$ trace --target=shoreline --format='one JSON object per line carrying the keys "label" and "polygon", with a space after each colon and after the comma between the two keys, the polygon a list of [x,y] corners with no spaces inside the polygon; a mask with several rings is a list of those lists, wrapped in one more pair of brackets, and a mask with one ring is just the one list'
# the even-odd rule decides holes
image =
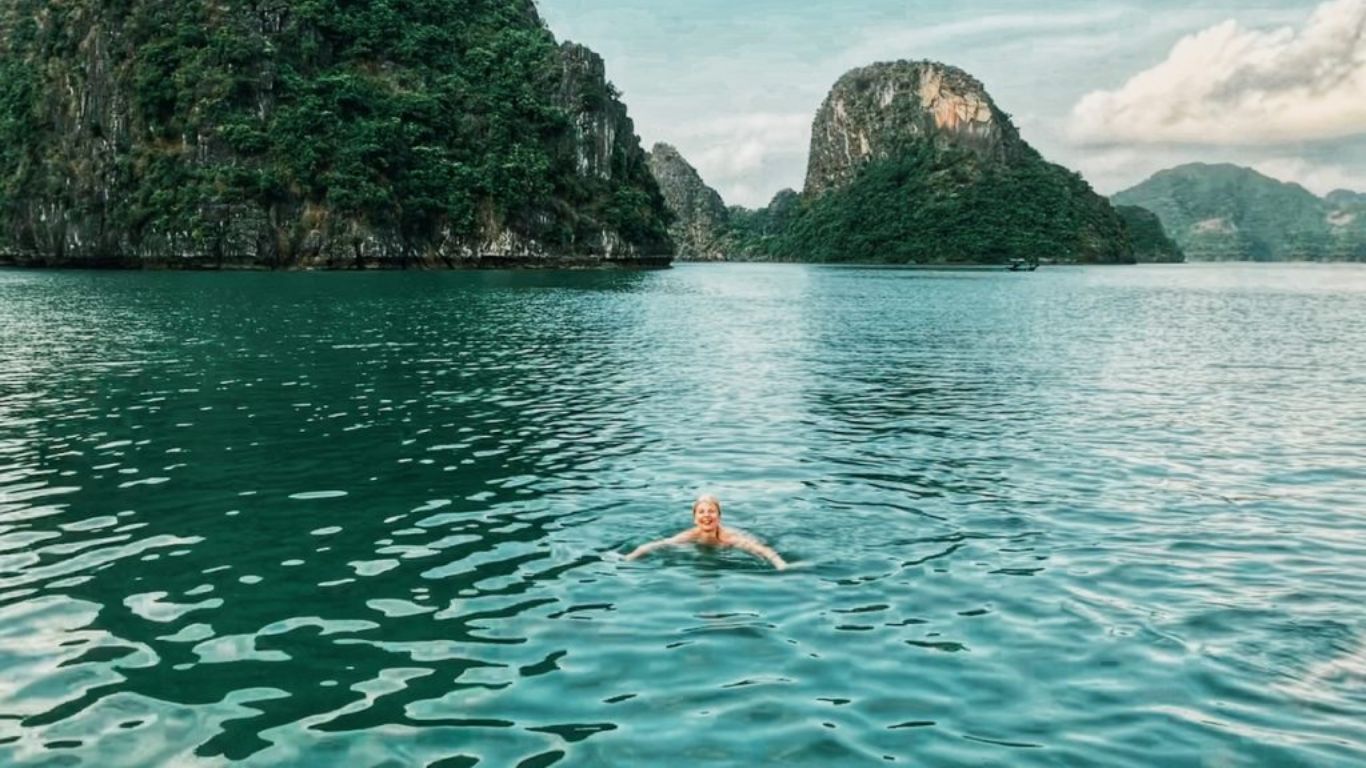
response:
{"label": "shoreline", "polygon": [[1011,270],[1006,264],[960,262],[936,264],[896,264],[869,262],[826,262],[679,260],[667,258],[601,259],[535,259],[495,257],[447,262],[416,261],[407,265],[372,263],[361,266],[314,264],[275,266],[246,262],[230,262],[221,264],[152,262],[137,263],[109,260],[19,260],[0,256],[0,270],[31,271],[282,273],[472,272],[479,271],[646,271],[665,270],[678,266],[716,266],[759,265],[804,266],[847,269],[929,272],[1026,272],[1063,267],[1196,267],[1218,265],[1247,267],[1252,266],[1337,266],[1366,265],[1364,261],[1207,261],[1123,263],[1107,262],[1077,262],[1041,263],[1037,270]]}
{"label": "shoreline", "polygon": [[250,272],[261,273],[346,272],[444,272],[506,270],[544,271],[549,270],[573,270],[578,271],[601,270],[651,270],[671,268],[675,262],[672,257],[595,258],[591,257],[561,258],[485,257],[455,260],[413,260],[407,263],[378,262],[333,264],[312,263],[274,265],[245,261],[211,262],[197,260],[132,262],[121,259],[18,259],[0,256],[0,268],[20,270],[77,270],[115,272]]}

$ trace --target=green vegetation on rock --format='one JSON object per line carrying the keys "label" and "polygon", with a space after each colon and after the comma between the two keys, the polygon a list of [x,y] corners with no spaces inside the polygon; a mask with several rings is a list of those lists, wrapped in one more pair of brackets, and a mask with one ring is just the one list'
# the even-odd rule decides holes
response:
{"label": "green vegetation on rock", "polygon": [[1136,261],[1143,263],[1176,263],[1184,261],[1184,255],[1178,246],[1166,233],[1158,217],[1149,210],[1136,206],[1115,205],[1115,209],[1124,221],[1134,250]]}
{"label": "green vegetation on rock", "polygon": [[[1004,263],[1013,259],[1071,261],[1126,261],[1127,254],[1122,225],[1107,206],[1093,205],[1094,194],[1079,176],[1045,162],[1010,165],[986,164],[966,153],[935,150],[927,145],[911,146],[894,159],[873,162],[861,169],[847,186],[803,202],[787,216],[789,222],[778,237],[754,246],[755,251],[775,260],[798,261],[885,263]],[[1092,239],[1097,231],[1109,237]]]}
{"label": "green vegetation on rock", "polygon": [[900,61],[856,69],[839,79],[815,118],[805,190],[799,200],[784,197],[782,212],[758,211],[735,217],[736,252],[743,258],[791,261],[884,263],[1004,263],[1014,259],[1034,261],[1129,263],[1135,258],[1121,217],[1078,174],[1045,161],[1021,139],[1007,116],[996,108],[979,82],[960,70],[937,63]]}
{"label": "green vegetation on rock", "polygon": [[293,2],[170,0],[121,0],[117,2],[14,0],[0,14],[0,248],[20,260],[61,263],[86,260],[145,263],[215,260],[263,265],[381,265],[450,263],[489,257],[530,260],[668,258],[667,214],[629,120],[596,55],[576,45],[558,45],[528,0],[304,0]]}
{"label": "green vegetation on rock", "polygon": [[783,189],[776,194],[767,206],[756,210],[733,205],[729,209],[733,259],[759,261],[779,260],[781,243],[786,242],[786,236],[801,206],[801,195],[792,189]]}
{"label": "green vegetation on rock", "polygon": [[[691,258],[776,261],[881,263],[1005,263],[1012,260],[1126,264],[1135,261],[1129,228],[1115,210],[1076,173],[1045,161],[1021,139],[1007,116],[996,108],[980,83],[959,69],[932,62],[898,61],[851,70],[838,80],[815,117],[804,192],[783,189],[766,208],[751,210],[736,206],[723,210],[719,198],[671,146],[657,145],[651,165],[678,220],[674,235]],[[1153,235],[1147,228],[1137,227],[1140,237]],[[1165,252],[1152,258],[1173,258]]]}
{"label": "green vegetation on rock", "polygon": [[1366,260],[1366,204],[1353,193],[1340,191],[1324,200],[1300,186],[1272,179],[1248,168],[1225,164],[1213,165],[1196,163],[1161,171],[1140,184],[1113,196],[1115,204],[1140,206],[1156,214],[1171,237],[1192,261]]}

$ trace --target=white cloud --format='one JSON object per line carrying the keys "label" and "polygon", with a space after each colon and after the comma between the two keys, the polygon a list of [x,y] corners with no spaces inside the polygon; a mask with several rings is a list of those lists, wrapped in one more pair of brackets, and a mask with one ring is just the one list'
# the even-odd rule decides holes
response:
{"label": "white cloud", "polygon": [[676,126],[670,140],[676,144],[683,155],[697,170],[706,183],[718,189],[727,203],[757,206],[768,203],[762,188],[768,184],[755,184],[756,180],[772,176],[791,165],[794,156],[804,161],[808,149],[812,116],[805,113],[753,112],[697,121]]}
{"label": "white cloud", "polygon": [[1366,190],[1366,174],[1340,166],[1320,164],[1294,157],[1272,158],[1251,163],[1252,168],[1265,175],[1285,181],[1297,183],[1314,193],[1321,196],[1338,189]]}
{"label": "white cloud", "polygon": [[757,186],[742,181],[737,183],[720,185],[716,188],[726,205],[741,205],[748,208],[755,209],[765,206],[768,201],[765,197],[765,191]]}
{"label": "white cloud", "polygon": [[1300,29],[1288,27],[1267,31],[1246,28],[1231,19],[1180,40],[1162,63],[1133,77],[1117,90],[1093,92],[1083,97],[1072,110],[1072,138],[1089,143],[1165,143],[1259,145],[1339,138],[1366,133],[1366,0],[1331,0],[1320,5]]}
{"label": "white cloud", "polygon": [[838,59],[841,70],[887,60],[932,58],[947,52],[999,47],[1003,41],[1020,41],[1053,40],[1068,31],[1085,31],[1094,35],[1116,25],[1122,16],[1122,9],[1111,8],[1078,12],[1049,12],[1038,10],[1027,13],[999,12],[928,25],[881,27],[866,31],[856,45],[842,52]]}

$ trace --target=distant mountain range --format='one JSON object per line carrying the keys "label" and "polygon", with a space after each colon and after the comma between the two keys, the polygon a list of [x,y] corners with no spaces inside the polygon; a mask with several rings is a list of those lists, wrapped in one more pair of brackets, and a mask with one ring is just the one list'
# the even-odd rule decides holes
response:
{"label": "distant mountain range", "polygon": [[1163,227],[1191,261],[1366,261],[1366,194],[1340,189],[1320,198],[1297,184],[1278,181],[1251,169],[1229,164],[1207,164],[1193,163],[1162,171],[1136,186],[1111,196],[1116,206],[1137,206],[1155,212]]}

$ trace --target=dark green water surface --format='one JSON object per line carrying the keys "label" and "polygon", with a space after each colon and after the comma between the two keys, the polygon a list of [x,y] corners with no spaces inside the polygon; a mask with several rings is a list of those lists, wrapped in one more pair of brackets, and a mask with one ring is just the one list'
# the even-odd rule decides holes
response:
{"label": "dark green water surface", "polygon": [[[0,766],[552,766],[645,765],[1358,766],[1366,763],[1366,275],[1362,266],[1207,266],[1047,269],[1028,275],[721,264],[645,273],[207,274],[0,271]],[[621,552],[687,526],[690,501],[701,490],[721,496],[726,522],[763,537],[795,564],[783,573],[741,553],[679,550],[625,563]]]}

